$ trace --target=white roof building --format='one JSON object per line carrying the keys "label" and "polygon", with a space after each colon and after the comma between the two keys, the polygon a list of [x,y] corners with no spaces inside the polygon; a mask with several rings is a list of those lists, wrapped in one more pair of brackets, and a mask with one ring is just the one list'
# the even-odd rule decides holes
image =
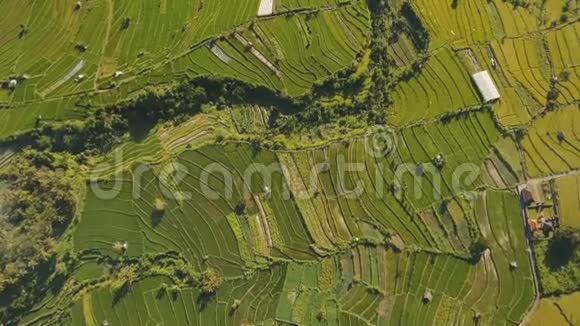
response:
{"label": "white roof building", "polygon": [[257,16],[263,16],[272,15],[274,10],[274,0],[261,0],[260,3]]}
{"label": "white roof building", "polygon": [[472,75],[472,78],[485,102],[488,102],[496,100],[500,98],[500,94],[493,81],[488,71],[481,71]]}

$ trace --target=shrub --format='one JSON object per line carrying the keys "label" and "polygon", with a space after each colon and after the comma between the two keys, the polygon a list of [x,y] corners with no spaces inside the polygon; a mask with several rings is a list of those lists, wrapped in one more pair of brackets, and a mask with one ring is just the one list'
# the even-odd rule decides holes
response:
{"label": "shrub", "polygon": [[201,286],[201,290],[206,294],[212,294],[216,292],[223,282],[222,276],[215,269],[209,268],[202,274],[200,280]]}
{"label": "shrub", "polygon": [[470,245],[469,250],[470,253],[472,258],[474,262],[480,261],[481,257],[486,250],[490,248],[489,242],[484,238],[480,237]]}
{"label": "shrub", "polygon": [[129,17],[125,17],[122,22],[121,29],[123,29],[124,30],[129,28],[131,22],[131,18]]}
{"label": "shrub", "polygon": [[318,312],[317,316],[317,320],[321,322],[327,320],[327,315],[326,311],[322,310]]}
{"label": "shrub", "polygon": [[235,299],[231,306],[231,310],[233,311],[238,309],[241,303],[242,302],[238,299]]}
{"label": "shrub", "polygon": [[165,211],[167,207],[167,203],[162,199],[160,198],[156,198],[154,201],[154,210],[157,212],[163,212]]}

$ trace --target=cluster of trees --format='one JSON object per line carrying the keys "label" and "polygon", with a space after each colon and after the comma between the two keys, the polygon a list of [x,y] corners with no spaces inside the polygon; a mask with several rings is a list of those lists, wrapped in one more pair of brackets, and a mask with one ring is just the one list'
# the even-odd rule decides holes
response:
{"label": "cluster of trees", "polygon": [[[29,150],[16,157],[7,169],[0,173],[0,251],[0,297],[10,299],[13,309],[23,308],[38,295],[35,291],[42,280],[49,280],[55,272],[63,272],[62,262],[55,258],[59,255],[58,241],[75,216],[77,204],[75,194],[79,192],[81,181],[78,165],[71,156]],[[0,318],[3,310],[0,306]]]}
{"label": "cluster of trees", "polygon": [[207,96],[205,88],[200,86],[189,87],[189,83],[163,92],[150,92],[129,103],[120,103],[97,111],[85,121],[73,121],[62,124],[40,123],[39,127],[30,135],[35,149],[60,152],[68,152],[76,154],[84,152],[105,152],[111,150],[120,139],[128,133],[135,138],[144,137],[150,128],[157,124],[159,120],[174,119],[187,113],[193,114],[199,111],[202,103],[206,102]]}
{"label": "cluster of trees", "polygon": [[40,121],[36,129],[28,135],[28,140],[37,150],[89,154],[108,152],[128,134],[135,140],[141,140],[160,122],[172,122],[176,124],[183,122],[187,117],[200,112],[207,106],[222,109],[237,103],[261,101],[268,101],[281,107],[287,107],[289,101],[263,88],[245,84],[231,80],[221,80],[199,79],[167,89],[149,92],[129,102],[115,104],[98,110],[84,121],[68,121],[64,123],[49,123]]}
{"label": "cluster of trees", "polygon": [[[372,17],[372,31],[370,48],[371,52],[368,71],[360,75],[356,74],[356,66],[350,67],[336,74],[324,83],[315,87],[312,93],[300,99],[297,106],[301,107],[301,111],[297,114],[276,120],[276,129],[284,133],[296,132],[302,130],[312,130],[312,127],[330,123],[335,123],[338,128],[346,127],[357,128],[364,127],[364,124],[384,124],[387,119],[387,108],[391,101],[389,93],[398,79],[394,77],[392,68],[395,64],[389,54],[389,44],[395,42],[398,34],[404,32],[410,36],[419,53],[425,52],[428,48],[430,36],[411,6],[406,2],[402,5],[385,1],[369,1]],[[349,97],[337,105],[324,104],[317,100],[321,95],[327,97]],[[426,59],[421,56],[418,63],[411,68],[410,75],[416,74],[421,68],[420,63]],[[364,96],[360,95],[363,86],[370,78],[370,90],[362,92]]]}
{"label": "cluster of trees", "polygon": [[214,294],[221,285],[223,283],[223,279],[217,270],[210,268],[203,272],[200,278],[200,283],[201,289],[203,293],[209,295]]}
{"label": "cluster of trees", "polygon": [[544,294],[549,295],[558,295],[572,292],[580,289],[580,230],[570,227],[564,226],[557,230],[549,241],[538,241],[535,246],[537,257],[537,264],[540,272],[542,289]]}
{"label": "cluster of trees", "polygon": [[421,20],[414,10],[409,2],[405,2],[402,7],[400,12],[401,16],[404,20],[403,28],[406,33],[411,36],[411,39],[418,52],[421,52],[427,50],[430,42],[430,35],[427,29],[423,24]]}
{"label": "cluster of trees", "polygon": [[568,22],[570,18],[570,16],[576,16],[578,13],[578,1],[574,2],[571,0],[566,0],[565,4],[562,9],[562,13],[560,17],[560,22],[563,23]]}
{"label": "cluster of trees", "polygon": [[[369,2],[372,15],[372,30],[370,63],[363,73],[357,72],[357,65],[353,65],[339,72],[314,88],[311,92],[298,99],[290,99],[280,93],[229,79],[199,79],[161,90],[148,92],[130,102],[117,104],[98,110],[86,120],[54,124],[39,121],[38,127],[30,136],[36,149],[76,153],[107,152],[128,133],[137,140],[147,135],[148,131],[161,121],[182,122],[184,118],[203,111],[204,105],[222,109],[237,103],[251,103],[264,104],[274,108],[270,123],[271,134],[280,133],[288,134],[310,130],[315,126],[334,123],[341,130],[362,128],[367,124],[381,124],[387,121],[387,107],[390,103],[389,92],[396,80],[391,74],[392,60],[387,53],[391,38],[402,31],[409,35],[420,52],[428,50],[429,35],[411,6],[406,2],[400,5],[374,0]],[[329,105],[320,101],[321,97],[335,97],[337,95],[345,100],[336,105]],[[364,84],[370,84],[370,90],[361,92]],[[420,65],[414,65],[413,71],[420,70]]]}
{"label": "cluster of trees", "polygon": [[556,231],[553,238],[549,240],[548,257],[551,267],[558,268],[567,264],[576,262],[580,263],[580,230],[570,227],[563,227]]}
{"label": "cluster of trees", "polygon": [[386,122],[386,107],[390,101],[388,90],[391,62],[388,56],[389,36],[393,33],[390,29],[389,18],[389,14],[391,10],[385,2],[381,1],[372,6],[372,32],[371,55],[372,63],[370,68],[371,72],[372,85],[367,100],[368,119],[372,123],[381,124]]}
{"label": "cluster of trees", "polygon": [[527,8],[530,4],[529,0],[509,0],[510,3],[515,7],[522,7]]}
{"label": "cluster of trees", "polygon": [[476,263],[480,261],[484,254],[486,250],[490,249],[490,245],[488,240],[482,237],[480,237],[472,243],[469,248],[472,263]]}
{"label": "cluster of trees", "polygon": [[549,90],[547,94],[546,101],[547,101],[546,108],[551,111],[557,108],[558,104],[557,100],[560,94],[560,92],[557,87],[559,80],[555,78],[552,78],[550,82],[550,86]]}

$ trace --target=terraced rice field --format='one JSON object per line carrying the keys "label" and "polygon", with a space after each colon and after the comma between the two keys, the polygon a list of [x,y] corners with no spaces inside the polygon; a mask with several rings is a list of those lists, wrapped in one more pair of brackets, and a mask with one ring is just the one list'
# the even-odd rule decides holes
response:
{"label": "terraced rice field", "polygon": [[[529,91],[518,82],[512,79],[499,54],[496,53],[492,44],[473,46],[466,49],[462,49],[457,52],[468,72],[472,74],[482,70],[487,70],[490,74],[501,95],[501,99],[494,107],[496,115],[501,124],[507,126],[513,126],[522,125],[527,123],[543,109],[542,105],[536,100],[532,96]],[[491,64],[495,61],[495,65]]]}
{"label": "terraced rice field", "polygon": [[14,152],[12,149],[8,148],[0,148],[0,171],[4,169],[9,165],[12,158],[14,154]]}
{"label": "terraced rice field", "polygon": [[479,100],[475,89],[471,84],[469,75],[453,51],[443,49],[433,54],[418,77],[397,85],[392,95],[394,104],[392,110],[391,122],[397,126],[406,125],[410,123],[440,116],[445,113],[451,112],[463,108],[473,107],[479,105]]}
{"label": "terraced rice field", "polygon": [[[276,309],[276,302],[283,284],[286,273],[286,267],[278,267],[269,271],[256,273],[246,280],[241,279],[229,281],[223,288],[223,293],[209,301],[201,308],[199,307],[200,291],[194,288],[180,288],[171,291],[162,289],[161,284],[173,285],[171,278],[159,277],[153,277],[138,281],[133,285],[130,293],[119,304],[111,304],[114,300],[114,294],[105,287],[85,295],[75,303],[71,310],[70,316],[64,324],[69,325],[98,325],[106,321],[111,324],[132,325],[144,325],[149,323],[178,325],[239,325],[249,322],[274,320]],[[34,318],[24,322],[24,324],[42,323],[46,316],[40,315]],[[229,310],[235,300],[240,300],[239,306],[235,311]]]}
{"label": "terraced rice field", "polygon": [[[348,241],[351,237],[363,236],[368,224],[396,232],[403,243],[435,247],[442,250],[465,251],[469,241],[468,222],[458,216],[456,222],[452,213],[439,211],[434,204],[458,192],[472,190],[483,183],[476,162],[491,153],[491,143],[498,141],[496,132],[489,115],[484,112],[461,118],[446,125],[438,123],[407,129],[397,136],[399,146],[395,152],[385,156],[374,156],[367,146],[372,141],[367,138],[352,139],[348,146],[338,143],[322,150],[278,154],[291,190],[297,199],[297,203],[317,244],[327,248],[334,241]],[[357,170],[347,174],[342,183],[337,167],[345,162],[358,165]],[[446,167],[439,171],[430,162],[439,152],[447,159]],[[330,162],[330,171],[315,177],[309,167]],[[470,185],[453,185],[459,180],[450,172],[465,168],[463,177],[470,179]],[[415,218],[408,210],[426,210],[421,215],[423,220]],[[318,193],[325,195],[301,200],[306,193]],[[440,230],[437,222],[439,218],[446,219],[448,224]],[[478,126],[473,134],[462,132],[474,124]],[[437,236],[445,234],[453,238],[439,242]],[[357,227],[349,222],[358,219],[362,220]],[[361,192],[357,199],[349,200],[349,196]],[[330,205],[328,209],[318,210],[321,204]],[[392,186],[401,190],[396,192],[391,191]],[[467,146],[468,142],[477,146]],[[405,223],[410,219],[413,223]],[[474,165],[468,166],[471,161]]]}
{"label": "terraced rice field", "polygon": [[[513,182],[515,177],[511,172],[511,167],[498,158],[493,146],[497,145],[502,150],[509,147],[507,138],[500,141],[499,133],[487,110],[463,116],[447,124],[433,123],[425,126],[407,129],[396,135],[397,151],[385,156],[376,154],[377,149],[370,148],[373,136],[352,139],[348,146],[338,143],[320,149],[292,152],[280,152],[266,162],[256,161],[267,166],[274,163],[283,165],[279,170],[289,182],[288,187],[294,198],[298,209],[318,249],[331,251],[340,248],[357,237],[376,236],[374,228],[396,232],[403,243],[429,247],[461,253],[466,251],[470,241],[469,224],[462,216],[462,207],[457,207],[459,213],[439,211],[438,203],[453,196],[458,192],[473,190],[487,182],[485,176],[481,174],[479,164],[487,158],[502,177]],[[103,178],[140,163],[154,166],[168,157],[170,150],[164,156],[158,138],[152,136],[138,145],[127,144],[113,152],[107,160],[92,173],[92,177]],[[216,149],[220,154],[216,158],[223,158],[224,151],[218,148],[212,150],[202,147],[203,152],[194,154],[195,159],[186,159],[201,167],[206,162],[202,157],[216,157],[212,152]],[[346,162],[361,166],[362,170],[340,175],[338,167]],[[443,155],[447,163],[442,170],[436,169],[431,162],[437,154]],[[129,195],[134,192],[130,176],[123,176],[123,193]],[[232,154],[232,161],[237,154],[256,160],[249,148],[243,146]],[[310,167],[327,163],[330,165],[329,171],[318,175]],[[226,218],[239,199],[229,199],[229,209],[221,211],[220,218]],[[147,207],[142,209],[142,220],[147,222],[147,213],[151,208],[151,203],[142,203]],[[413,210],[421,211],[421,218],[410,224],[406,223],[409,219],[414,220]],[[121,154],[124,158],[122,166],[114,165]],[[438,219],[445,219],[448,224],[442,228],[438,224]],[[231,169],[236,164],[216,161]],[[351,198],[353,194],[362,189],[362,197]],[[395,184],[401,191],[394,193],[389,189]],[[459,178],[466,178],[471,182],[464,186]],[[238,193],[242,193],[245,186],[239,185]],[[191,178],[199,180],[201,171]],[[453,174],[460,169],[465,169],[462,174]],[[307,195],[315,193],[321,194],[311,198]],[[117,240],[109,239],[109,246]],[[160,192],[154,189],[146,191]]]}
{"label": "terraced rice field", "polygon": [[450,44],[460,47],[483,44],[506,37],[519,37],[538,30],[539,28],[537,13],[534,8],[515,7],[508,2],[498,1],[489,2],[485,1],[457,2],[455,7],[449,2],[438,2],[431,0],[421,0],[413,4],[422,19],[432,33],[433,47],[437,48]]}
{"label": "terraced rice field", "polygon": [[[580,112],[577,104],[548,113],[534,121],[528,130],[527,134],[522,141],[522,145],[525,158],[525,162],[528,175],[532,177],[542,176],[550,174],[561,173],[578,168],[579,148],[578,128],[577,127],[580,122]],[[561,131],[560,139],[564,135],[562,140],[558,139]]]}
{"label": "terraced rice field", "polygon": [[518,148],[511,138],[505,137],[494,145],[493,152],[484,162],[482,165],[483,178],[487,184],[500,189],[505,189],[514,186],[523,180],[524,174],[522,165],[520,161]]}
{"label": "terraced rice field", "polygon": [[245,106],[237,108],[231,111],[231,116],[232,120],[235,125],[237,131],[241,133],[247,132],[251,133],[254,132],[258,132],[267,130],[269,123],[271,109],[269,108],[256,105],[254,106]]}
{"label": "terraced rice field", "polygon": [[289,10],[303,9],[307,9],[323,7],[329,6],[334,7],[341,3],[341,1],[335,0],[276,0],[275,3],[278,12],[281,12]]}
{"label": "terraced rice field", "polygon": [[579,302],[580,298],[580,293],[576,292],[576,293],[553,298],[546,298],[541,301],[539,309],[535,312],[530,325],[538,326],[547,324],[554,325],[563,325],[577,324],[580,320],[576,309],[575,308]]}
{"label": "terraced rice field", "polygon": [[573,324],[577,324],[580,320],[580,318],[575,308],[578,304],[580,299],[580,293],[575,292],[569,295],[565,295],[557,299],[556,303],[560,309],[567,320]]}
{"label": "terraced rice field", "polygon": [[580,227],[580,216],[578,212],[580,212],[580,175],[576,174],[559,178],[556,181],[556,191],[558,195],[558,202],[560,219],[563,225],[571,226],[576,228]]}
{"label": "terraced rice field", "polygon": [[[580,73],[577,60],[574,55],[580,51],[580,46],[578,42],[580,32],[578,24],[572,24],[546,33],[548,48],[551,54],[554,73],[562,80],[556,85],[560,93],[561,101],[567,103],[576,102],[580,95],[579,77]],[[567,74],[565,78],[562,73]]]}
{"label": "terraced rice field", "polygon": [[[156,124],[142,137],[128,133],[111,152],[80,157],[84,186],[77,215],[62,240],[65,262],[66,278],[51,280],[54,288],[39,297],[33,308],[19,315],[21,325],[515,325],[527,318],[539,296],[516,188],[530,179],[555,178],[557,207],[563,225],[580,227],[580,138],[578,18],[560,19],[565,0],[516,6],[507,1],[397,1],[382,3],[357,0],[124,1],[84,0],[79,7],[65,1],[0,1],[0,67],[0,140],[32,130],[42,137],[44,122],[83,121],[103,107],[200,78],[216,82],[233,79],[246,85],[249,93],[230,101],[221,93],[199,108],[202,113]],[[542,300],[532,320],[536,323],[576,323],[577,294]],[[497,102],[484,103],[470,75],[487,69],[502,97]],[[11,163],[14,153],[0,149],[0,171]],[[213,289],[206,290],[208,270],[220,276]],[[387,121],[379,126],[366,126],[366,120],[379,121],[383,113]],[[329,124],[313,125],[314,115]],[[7,81],[15,78],[19,81],[12,91]],[[398,35],[375,34],[393,29]],[[5,308],[0,304],[0,324]]]}
{"label": "terraced rice field", "polygon": [[[196,288],[172,287],[170,278],[152,277],[137,281],[131,287],[131,292],[117,303],[112,292],[106,286],[82,295],[71,309],[66,310],[64,317],[68,324],[77,325],[99,323],[103,321],[142,324],[149,322],[201,324],[217,324],[268,323],[272,321],[302,324],[318,324],[321,311],[328,322],[358,324],[411,324],[470,323],[478,312],[485,323],[513,323],[519,321],[532,302],[534,295],[530,269],[525,249],[523,231],[519,224],[518,206],[513,193],[489,192],[477,195],[465,208],[464,214],[474,216],[479,230],[490,240],[491,248],[476,265],[452,254],[437,252],[433,253],[372,245],[358,245],[328,257],[299,263],[280,263],[268,269],[240,277],[234,269],[224,268],[232,262],[217,262],[210,253],[209,264],[220,266],[229,277],[214,297],[200,306],[200,293]],[[26,318],[24,324],[42,323],[61,303],[53,301]],[[218,241],[224,257],[227,246],[236,241]],[[428,290],[434,297],[430,303],[422,303],[422,297]],[[135,238],[125,234],[125,239],[132,241],[129,248],[140,247]],[[510,271],[508,264],[514,259],[520,264],[517,270]],[[163,220],[158,227],[159,233],[165,232],[168,221]],[[251,237],[240,241],[259,251],[252,243]],[[80,281],[88,272],[79,270],[76,274]],[[142,234],[153,237],[157,237],[145,229]],[[129,249],[132,256],[141,248]],[[294,238],[305,245],[309,240]],[[239,300],[236,309],[231,308],[235,300]],[[161,287],[164,283],[170,285],[168,290]],[[187,225],[180,225],[178,229],[187,229]],[[210,228],[219,229],[210,222]],[[170,310],[171,314],[161,313]],[[154,249],[146,244],[148,250]]]}
{"label": "terraced rice field", "polygon": [[[276,246],[274,255],[295,255],[300,258],[312,257],[313,253],[309,246],[309,236],[299,221],[296,209],[291,202],[282,201],[282,174],[275,175],[270,186],[275,194],[270,204],[263,199],[263,181],[256,177],[251,184],[244,183],[242,171],[253,162],[268,166],[277,161],[273,154],[264,152],[254,158],[248,145],[230,145],[224,148],[212,146],[184,152],[174,166],[177,171],[188,171],[179,182],[155,178],[155,168],[132,177],[126,174],[119,181],[121,185],[121,195],[104,207],[97,198],[89,195],[84,214],[74,240],[78,249],[99,248],[113,254],[113,243],[122,240],[132,243],[130,254],[140,255],[146,252],[161,253],[170,250],[183,252],[191,263],[201,268],[203,262],[211,262],[226,275],[241,272],[246,264],[250,264],[258,254],[264,255]],[[157,220],[152,216],[154,199],[169,191],[178,199],[168,202],[169,209],[163,219]],[[237,174],[232,181],[220,174],[207,176],[203,169],[209,164],[218,164]],[[234,215],[235,206],[242,200],[246,201],[249,218],[243,219]],[[213,234],[214,241],[205,241],[204,234]],[[275,217],[268,229],[268,235],[264,231],[265,224]],[[113,183],[109,182],[103,185],[104,189],[113,189]],[[136,193],[140,193],[138,201],[130,202]],[[250,191],[254,194],[249,198],[241,197]],[[208,196],[207,187],[214,189]],[[103,225],[103,218],[108,220],[107,226]],[[110,233],[111,224],[116,231]],[[266,237],[270,240],[265,247]],[[193,202],[187,198],[197,198]]]}
{"label": "terraced rice field", "polygon": [[389,55],[394,58],[395,62],[398,66],[406,66],[414,62],[417,55],[416,50],[410,38],[406,34],[402,33],[398,36],[398,40],[389,46]]}
{"label": "terraced rice field", "polygon": [[494,46],[493,49],[502,65],[502,69],[513,82],[517,83],[530,92],[535,101],[539,103],[544,103],[548,92],[550,74],[545,65],[546,54],[542,52],[542,48],[539,40],[522,38],[516,39],[506,39],[500,44]]}
{"label": "terraced rice field", "polygon": [[[474,203],[479,228],[493,241],[491,254],[486,255],[480,263],[472,265],[449,254],[435,254],[407,251],[401,253],[392,249],[370,246],[360,246],[316,263],[282,265],[265,272],[259,272],[243,280],[233,279],[225,284],[214,298],[202,308],[198,308],[199,292],[193,288],[182,288],[166,294],[159,284],[171,284],[171,279],[148,278],[133,285],[130,294],[122,299],[121,303],[114,304],[113,294],[105,288],[84,295],[70,311],[69,323],[76,325],[98,323],[103,321],[116,322],[133,319],[136,323],[155,322],[186,322],[192,324],[239,324],[245,322],[266,322],[273,320],[303,324],[316,323],[320,311],[324,311],[327,320],[332,322],[364,324],[407,323],[453,323],[470,322],[475,312],[481,313],[485,322],[502,323],[519,320],[532,301],[533,289],[523,243],[523,232],[514,221],[519,221],[516,200],[507,193],[490,193],[479,196]],[[516,259],[523,264],[520,270],[512,272],[507,271],[509,259]],[[435,298],[427,304],[421,302],[424,291],[430,291]],[[31,323],[41,322],[44,318],[42,314],[29,317]],[[240,300],[239,307],[233,311],[229,308],[234,300]],[[501,197],[505,199],[499,212],[496,207]],[[500,219],[507,214],[513,221]],[[161,314],[169,308],[173,314]]]}
{"label": "terraced rice field", "polygon": [[231,123],[230,118],[223,114],[219,115],[208,115],[200,114],[187,121],[175,127],[171,126],[165,126],[152,131],[143,139],[135,139],[129,136],[124,143],[100,159],[91,170],[91,178],[101,179],[140,164],[154,165],[162,162],[174,153],[183,151],[186,148],[197,148],[207,144],[215,142],[217,130],[226,129]]}
{"label": "terraced rice field", "polygon": [[[127,243],[126,258],[176,255],[197,271],[211,265],[226,278],[216,295],[204,302],[198,288],[175,283],[170,277],[148,276],[133,282],[130,292],[119,301],[106,283],[75,298],[71,309],[64,297],[51,298],[24,319],[24,324],[39,324],[58,317],[69,324],[134,323],[240,324],[281,322],[299,324],[318,324],[321,318],[336,324],[429,324],[470,323],[478,312],[483,323],[516,323],[523,318],[535,295],[517,198],[512,192],[475,191],[484,181],[477,175],[470,185],[457,189],[452,187],[453,176],[447,173],[465,162],[480,162],[491,154],[494,146],[505,151],[507,139],[501,139],[488,110],[469,114],[446,123],[438,122],[398,132],[399,149],[387,155],[373,155],[382,146],[368,147],[372,134],[310,150],[273,152],[255,149],[242,143],[173,149],[178,154],[171,165],[150,164],[133,170],[121,165],[122,174],[103,176],[98,188],[89,187],[81,218],[73,237],[75,250],[85,257],[74,275],[79,282],[89,282],[99,278],[103,271],[95,257],[120,257],[113,245],[121,241]],[[491,249],[477,262],[469,262],[468,246],[480,235],[488,240]],[[428,167],[435,153],[443,153],[447,162],[441,171],[431,171]],[[155,198],[164,197],[172,193],[163,216],[154,214]],[[393,170],[394,162],[409,162],[407,168],[424,165],[425,174],[415,175],[416,171]],[[340,167],[350,161],[359,167],[342,176]],[[439,177],[443,186],[442,194],[433,193],[433,185]],[[426,291],[434,296],[428,304],[421,301]],[[249,166],[254,173],[250,180],[244,177]],[[309,167],[327,165],[327,169],[312,171]],[[389,190],[391,184],[399,184],[399,192]],[[236,213],[241,202],[245,205],[243,214]],[[519,267],[510,271],[509,263],[516,261]],[[352,196],[358,186],[362,189],[360,195]],[[107,197],[108,191],[116,191],[116,196]],[[215,173],[206,175],[208,165]],[[262,174],[263,169],[271,170],[272,174]]]}
{"label": "terraced rice field", "polygon": [[[573,57],[574,48],[578,43],[578,23],[572,18],[565,24],[552,18],[559,6],[560,14],[564,5],[562,1],[556,1],[540,6],[514,6],[506,1],[474,1],[468,2],[454,1],[450,3],[423,0],[413,2],[413,7],[418,15],[421,23],[429,33],[430,41],[427,53],[428,60],[417,76],[396,86],[393,93],[393,124],[403,125],[479,104],[479,98],[469,79],[469,75],[481,70],[489,70],[502,98],[494,106],[499,121],[506,126],[521,126],[528,123],[544,109],[552,77],[559,77],[555,88],[559,93],[556,102],[562,106],[576,103],[578,98],[576,62]],[[416,50],[405,41],[402,33],[400,38],[390,46],[390,55],[396,65],[402,67],[408,65]],[[463,51],[471,51],[468,58],[462,58]],[[569,4],[570,13],[574,12],[574,4]],[[549,27],[542,26],[545,20],[551,23]]]}
{"label": "terraced rice field", "polygon": [[462,46],[488,42],[503,35],[502,20],[496,9],[496,4],[483,1],[475,1],[462,3],[458,2],[456,9],[452,7],[449,2],[440,2],[432,0],[422,0],[414,3],[414,6],[421,17],[424,23],[431,32],[432,38],[432,47],[436,49],[451,42]]}
{"label": "terraced rice field", "polygon": [[[510,193],[490,191],[479,195],[476,200],[475,207],[479,229],[485,238],[492,242],[490,253],[494,262],[499,290],[497,296],[499,310],[508,313],[508,318],[516,322],[527,310],[534,299],[534,289],[531,271],[531,266],[527,254],[526,240],[521,225],[521,219],[519,215],[519,204],[514,200],[514,195]],[[516,262],[518,266],[516,270],[510,270],[510,262]]]}
{"label": "terraced rice field", "polygon": [[[314,11],[257,19],[259,0],[241,1],[232,6],[224,2],[213,1],[207,6],[202,1],[176,2],[161,1],[144,4],[135,3],[127,4],[94,0],[84,2],[78,10],[74,5],[61,0],[49,3],[27,3],[23,5],[13,1],[4,1],[0,6],[2,12],[18,10],[5,22],[3,30],[11,32],[0,40],[0,79],[5,80],[15,77],[21,78],[15,90],[0,89],[0,103],[7,107],[0,109],[0,138],[33,128],[39,115],[45,120],[83,119],[88,109],[136,97],[144,88],[161,86],[176,80],[185,80],[203,76],[235,78],[251,84],[264,86],[291,96],[301,95],[309,90],[315,82],[322,80],[349,65],[368,42],[370,15],[366,3],[358,0],[341,4],[312,3]],[[81,107],[78,95],[87,95],[87,103]],[[42,56],[34,47],[43,47]],[[55,12],[67,13],[56,18]],[[139,35],[150,35],[146,39]]]}

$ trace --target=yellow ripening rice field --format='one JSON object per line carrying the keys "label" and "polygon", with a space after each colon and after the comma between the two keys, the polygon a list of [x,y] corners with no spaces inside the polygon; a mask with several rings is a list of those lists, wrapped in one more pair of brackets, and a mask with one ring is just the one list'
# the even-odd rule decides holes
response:
{"label": "yellow ripening rice field", "polygon": [[561,220],[564,225],[580,228],[580,174],[576,174],[559,178],[556,182],[558,196],[559,210]]}
{"label": "yellow ripening rice field", "polygon": [[527,174],[531,177],[535,177],[567,172],[576,169],[580,168],[580,111],[578,105],[573,105],[547,113],[543,116],[537,118],[530,127],[522,142],[522,147],[524,152]]}

